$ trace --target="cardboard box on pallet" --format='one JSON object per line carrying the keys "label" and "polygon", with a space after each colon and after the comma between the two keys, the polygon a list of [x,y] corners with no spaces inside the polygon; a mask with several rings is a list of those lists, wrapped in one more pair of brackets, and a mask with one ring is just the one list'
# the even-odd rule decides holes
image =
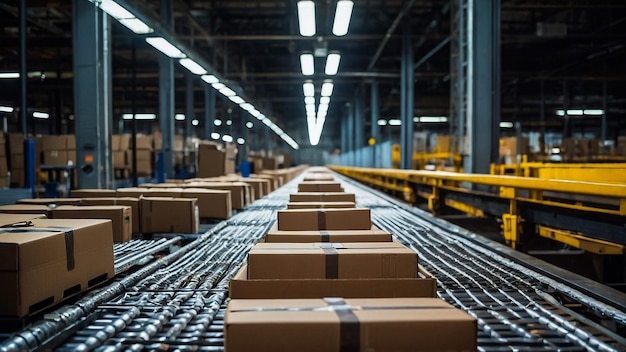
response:
{"label": "cardboard box on pallet", "polygon": [[107,189],[78,189],[76,190],[72,190],[70,196],[73,198],[93,198],[112,197],[116,197],[116,191]]}
{"label": "cardboard box on pallet", "polygon": [[138,198],[128,197],[103,197],[101,198],[88,198],[82,199],[81,205],[88,206],[106,206],[110,205],[127,206],[131,208],[132,228],[132,233],[140,233],[141,229],[140,224],[141,219],[140,216],[140,204]]}
{"label": "cardboard box on pallet", "polygon": [[300,192],[296,193],[290,194],[290,202],[351,202],[356,203],[355,193],[332,192],[330,193],[318,192]]}
{"label": "cardboard box on pallet", "polygon": [[36,198],[34,199],[21,199],[17,200],[16,204],[24,204],[45,205],[47,206],[52,205],[56,206],[65,205],[80,205],[83,199],[75,198]]}
{"label": "cardboard box on pallet", "polygon": [[418,266],[418,277],[414,278],[350,279],[248,279],[248,265],[244,265],[229,283],[229,298],[234,299],[284,299],[307,298],[337,297],[352,298],[417,297],[436,297],[436,279],[422,267]]}
{"label": "cardboard box on pallet", "polygon": [[418,261],[417,254],[413,251],[396,242],[375,242],[371,243],[359,242],[357,243],[257,243],[250,251],[248,257],[248,278],[253,279],[326,279],[351,278],[355,279],[376,278],[417,278],[417,267]]}
{"label": "cardboard box on pallet", "polygon": [[258,299],[234,299],[229,302],[224,321],[225,349],[230,352],[253,351],[297,351],[301,352],[338,351],[475,351],[477,347],[477,321],[465,312],[437,298],[318,298],[316,299],[294,299],[280,300]]}
{"label": "cardboard box on pallet", "polygon": [[231,217],[232,213],[231,196],[231,192],[227,190],[213,190],[197,188],[187,188],[182,190],[181,195],[182,198],[193,198],[197,199],[197,204],[200,218],[227,219]]}
{"label": "cardboard box on pallet", "polygon": [[124,242],[131,239],[132,231],[132,215],[131,208],[127,206],[122,206],[113,205],[109,206],[60,206],[51,210],[51,218],[56,219],[107,219],[112,221],[113,237],[113,242]]}
{"label": "cardboard box on pallet", "polygon": [[306,231],[329,230],[369,230],[372,225],[371,223],[370,210],[366,208],[352,208],[350,209],[297,209],[278,211],[277,215],[278,229],[285,231]]}
{"label": "cardboard box on pallet", "polygon": [[196,199],[183,198],[140,197],[141,211],[141,219],[142,233],[197,233],[199,224],[199,212],[196,205]]}
{"label": "cardboard box on pallet", "polygon": [[295,231],[284,231],[278,230],[277,224],[275,224],[268,232],[264,238],[266,243],[304,243],[327,242],[337,243],[350,242],[391,242],[392,238],[391,234],[385,231],[378,229],[375,225],[368,230],[349,230]]}
{"label": "cardboard box on pallet", "polygon": [[114,271],[112,228],[110,220],[66,220],[32,219],[29,227],[7,227],[0,229],[0,282],[0,315],[23,316],[34,313],[66,298],[113,277]]}
{"label": "cardboard box on pallet", "polygon": [[0,213],[9,214],[42,214],[49,215],[50,208],[45,205],[23,204],[14,204],[10,205],[0,205]]}
{"label": "cardboard box on pallet", "polygon": [[287,209],[316,209],[349,208],[356,208],[356,204],[353,202],[291,202],[287,204]]}

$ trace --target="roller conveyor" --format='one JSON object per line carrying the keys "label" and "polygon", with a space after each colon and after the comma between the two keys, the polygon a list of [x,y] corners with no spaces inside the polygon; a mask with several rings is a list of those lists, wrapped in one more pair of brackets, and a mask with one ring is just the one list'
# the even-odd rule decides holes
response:
{"label": "roller conveyor", "polygon": [[[228,282],[245,260],[248,251],[273,223],[276,211],[285,207],[289,194],[296,191],[298,179],[256,202],[192,242],[155,261],[145,261],[146,253],[163,250],[178,242],[177,237],[155,241],[133,241],[123,246],[116,246],[116,271],[133,263],[143,267],[101,289],[94,291],[72,305],[63,307],[2,343],[0,350],[55,349],[61,351],[140,351],[144,350],[223,351],[223,317],[227,296]],[[609,289],[593,297],[573,283],[571,278],[559,279],[533,269],[514,256],[506,256],[499,250],[487,246],[473,235],[416,210],[409,209],[361,185],[342,179],[347,192],[356,192],[358,206],[371,208],[373,220],[377,226],[394,234],[394,238],[418,252],[420,263],[438,279],[438,295],[478,319],[478,346],[480,351],[618,351],[626,349],[626,311],[613,303],[623,297]]]}

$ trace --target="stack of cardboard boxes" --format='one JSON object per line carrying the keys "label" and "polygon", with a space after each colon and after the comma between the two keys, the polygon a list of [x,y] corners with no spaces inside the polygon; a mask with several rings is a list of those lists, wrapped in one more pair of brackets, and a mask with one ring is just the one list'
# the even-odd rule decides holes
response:
{"label": "stack of cardboard boxes", "polygon": [[[355,195],[344,191],[340,184],[327,175],[309,172],[298,188],[299,192],[290,196],[290,208],[277,213],[277,222],[264,238],[250,250],[247,263],[230,282],[230,300],[225,319],[225,346],[228,351],[272,350],[312,351],[429,350],[459,351],[476,349],[477,321],[464,312],[435,297],[437,281],[418,265],[418,259],[415,252],[393,240],[390,234],[375,227],[371,222],[369,209],[355,207]],[[298,202],[311,207],[297,206]]]}
{"label": "stack of cardboard boxes", "polygon": [[115,177],[119,179],[122,178],[129,178],[129,170],[131,162],[130,163],[129,156],[130,140],[131,136],[128,134],[116,134],[112,136],[112,159],[113,167],[115,171]]}
{"label": "stack of cardboard boxes", "polygon": [[75,135],[45,135],[41,137],[42,150],[43,154],[42,163],[43,165],[56,166],[66,166],[70,160],[74,164],[76,164],[76,144]]}
{"label": "stack of cardboard boxes", "polygon": [[[151,177],[153,170],[153,154],[152,137],[151,135],[137,134],[136,137],[137,168],[136,172],[139,177]],[[131,156],[130,154],[127,156],[127,160],[131,160]],[[126,152],[131,153],[131,151]]]}
{"label": "stack of cardboard boxes", "polygon": [[24,141],[23,134],[19,133],[8,133],[9,149],[9,161],[11,176],[11,186],[24,187],[25,183],[24,158]]}

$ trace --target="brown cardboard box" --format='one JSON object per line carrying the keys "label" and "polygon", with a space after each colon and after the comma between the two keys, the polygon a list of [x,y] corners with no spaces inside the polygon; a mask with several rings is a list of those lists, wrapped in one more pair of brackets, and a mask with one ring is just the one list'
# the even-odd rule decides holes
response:
{"label": "brown cardboard box", "polygon": [[12,154],[23,154],[24,152],[24,141],[23,134],[21,133],[9,133],[8,135],[9,147],[9,153]]}
{"label": "brown cardboard box", "polygon": [[153,143],[153,147],[155,151],[161,151],[162,147],[162,143],[163,139],[162,135],[160,131],[153,131],[152,136]]}
{"label": "brown cardboard box", "polygon": [[141,219],[140,216],[140,204],[138,198],[126,197],[102,197],[100,198],[88,198],[82,199],[82,205],[87,206],[103,206],[112,205],[127,206],[131,208],[132,228],[132,233],[140,233],[141,229],[140,224]]}
{"label": "brown cardboard box", "polygon": [[233,210],[240,210],[244,208],[246,204],[246,185],[242,183],[214,182],[192,182],[185,185],[186,188],[197,188],[208,189],[227,190],[231,192],[231,205]]}
{"label": "brown cardboard box", "polygon": [[10,157],[10,167],[11,171],[15,169],[24,169],[24,155],[22,154],[11,154]]}
{"label": "brown cardboard box", "polygon": [[225,169],[226,153],[223,151],[217,150],[214,145],[206,144],[201,144],[198,149],[198,169],[197,174],[199,178],[208,177],[212,177],[225,175]]}
{"label": "brown cardboard box", "polygon": [[[68,149],[67,142],[67,135],[42,135],[42,147],[44,151],[51,151],[56,150],[56,151]],[[74,144],[74,150],[75,148],[75,142]]]}
{"label": "brown cardboard box", "polygon": [[356,202],[355,194],[353,193],[333,192],[329,193],[317,192],[300,192],[298,193],[290,194],[290,202],[352,202]]}
{"label": "brown cardboard box", "polygon": [[141,177],[147,177],[151,176],[153,170],[152,167],[152,162],[149,160],[142,160],[138,159],[137,162],[137,175]]}
{"label": "brown cardboard box", "polygon": [[226,175],[235,173],[236,167],[237,150],[237,146],[235,145],[227,145],[225,148],[225,167],[224,171]]}
{"label": "brown cardboard box", "polygon": [[174,187],[172,188],[150,188],[150,191],[149,196],[152,197],[161,197],[182,198],[181,193],[182,195],[183,188],[178,188]]}
{"label": "brown cardboard box", "polygon": [[285,300],[253,299],[234,299],[229,302],[224,321],[224,337],[225,349],[229,352],[256,351],[296,351],[300,352],[365,351],[475,351],[477,347],[477,321],[465,312],[437,298],[319,298],[317,299],[289,299]]}
{"label": "brown cardboard box", "polygon": [[67,165],[68,161],[68,155],[66,150],[45,150],[43,153],[43,164],[53,166],[62,166]]}
{"label": "brown cardboard box", "polygon": [[356,208],[356,204],[353,202],[291,202],[287,204],[287,209],[317,209],[338,208]]}
{"label": "brown cardboard box", "polygon": [[68,162],[71,161],[75,166],[77,163],[77,154],[75,149],[69,149],[65,152],[67,152],[67,158]]}
{"label": "brown cardboard box", "polygon": [[198,233],[199,217],[196,205],[196,199],[172,198],[142,197],[140,200],[141,207],[142,227],[142,233]]}
{"label": "brown cardboard box", "polygon": [[11,186],[19,187],[21,188],[25,187],[25,173],[24,169],[20,168],[13,168],[12,166],[11,171]]}
{"label": "brown cardboard box", "polygon": [[[499,144],[500,142],[499,151],[500,157],[513,157],[518,154],[517,147],[517,137],[507,137],[505,138],[501,138]],[[529,139],[523,136],[520,141],[521,145],[520,154],[529,154]]]}
{"label": "brown cardboard box", "polygon": [[130,207],[113,205],[114,206],[60,206],[51,210],[51,218],[56,219],[108,219],[112,221],[113,237],[113,242],[124,242],[131,239],[132,229],[132,215]]}
{"label": "brown cardboard box", "polygon": [[13,205],[0,205],[0,213],[9,214],[43,214],[48,215],[50,209],[45,205],[23,204],[15,204]]}
{"label": "brown cardboard box", "polygon": [[332,182],[336,180],[335,179],[331,174],[308,173],[310,174],[305,175],[302,181],[309,182],[328,181]]}
{"label": "brown cardboard box", "polygon": [[112,197],[116,197],[116,191],[107,189],[78,189],[71,191],[71,198],[91,198]]}
{"label": "brown cardboard box", "polygon": [[252,164],[252,171],[255,173],[261,172],[263,169],[263,157],[261,156],[251,156],[249,159],[249,160]]}
{"label": "brown cardboard box", "polygon": [[[139,150],[147,150],[151,151],[152,149],[152,135],[138,134],[136,136],[136,149]],[[129,135],[129,141],[132,142],[132,136]]]}
{"label": "brown cardboard box", "polygon": [[0,213],[0,227],[3,227],[7,225],[26,222],[35,219],[43,219],[47,218],[46,214],[10,214]]}
{"label": "brown cardboard box", "polygon": [[117,134],[113,134],[111,137],[111,150],[114,152],[120,151],[120,143],[121,135]]}
{"label": "brown cardboard box", "polygon": [[0,188],[5,188],[10,186],[8,182],[10,182],[9,181],[8,177],[1,177],[0,175]]}
{"label": "brown cardboard box", "polygon": [[140,187],[130,187],[128,188],[118,188],[115,195],[117,197],[126,197],[139,198],[142,196],[149,196],[151,192],[151,189]]}
{"label": "brown cardboard box", "polygon": [[66,146],[68,150],[76,150],[76,139],[74,134],[69,134],[67,135],[66,136]]}
{"label": "brown cardboard box", "polygon": [[[23,316],[38,311],[77,293],[113,277],[114,273],[113,247],[111,221],[99,220],[64,220],[32,219],[32,227],[1,228],[0,245],[0,284],[0,315]],[[67,250],[71,245],[71,251]]]}
{"label": "brown cardboard box", "polygon": [[187,188],[182,190],[181,198],[196,198],[200,218],[228,219],[232,216],[231,192],[227,190],[214,190],[195,188]]}
{"label": "brown cardboard box", "polygon": [[268,180],[269,184],[269,188],[267,193],[272,192],[279,187],[278,180],[274,177],[270,175],[260,174],[251,174],[250,176],[251,178]]}
{"label": "brown cardboard box", "polygon": [[236,181],[242,182],[247,184],[251,186],[252,188],[254,199],[260,199],[265,195],[269,193],[269,183],[267,180],[251,178],[245,178],[237,178]]}
{"label": "brown cardboard box", "polygon": [[265,157],[262,159],[263,165],[262,169],[265,170],[277,170],[278,168],[278,163],[275,157]]}
{"label": "brown cardboard box", "polygon": [[326,279],[351,278],[355,279],[376,278],[417,278],[417,254],[413,251],[396,242],[376,242],[370,243],[356,242],[354,243],[257,243],[250,251],[248,257],[248,278],[253,279]]}
{"label": "brown cardboard box", "polygon": [[6,157],[2,156],[1,158],[0,156],[0,177],[6,177],[8,173],[9,170],[8,165],[8,161]]}
{"label": "brown cardboard box", "polygon": [[112,157],[113,167],[116,168],[126,168],[130,166],[130,164],[127,159],[127,153],[124,151],[113,151],[112,153]]}
{"label": "brown cardboard box", "polygon": [[351,209],[299,209],[278,211],[277,217],[279,230],[293,231],[322,230],[369,230],[371,226],[370,210],[366,208],[353,208]]}
{"label": "brown cardboard box", "polygon": [[318,181],[314,182],[301,182],[298,186],[298,192],[344,192],[344,191],[339,182],[323,181]]}
{"label": "brown cardboard box", "polygon": [[244,265],[229,283],[229,298],[234,299],[283,299],[306,298],[338,297],[351,298],[420,297],[436,297],[436,279],[420,266],[418,268],[418,278],[370,279],[321,279],[317,280],[307,279],[262,279],[252,280],[247,277],[247,265]]}
{"label": "brown cardboard box", "polygon": [[63,205],[80,205],[82,200],[77,198],[37,198],[35,199],[21,199],[17,200],[16,204],[24,204],[43,205],[47,206],[52,205],[58,206]]}
{"label": "brown cardboard box", "polygon": [[335,243],[352,242],[391,242],[392,238],[391,234],[385,231],[378,229],[375,225],[368,230],[352,230],[308,231],[284,231],[278,230],[277,224],[273,224],[275,225],[269,230],[264,239],[266,243],[304,243],[327,242]]}
{"label": "brown cardboard box", "polygon": [[450,136],[448,135],[438,135],[437,138],[437,145],[434,151],[436,153],[446,153],[450,152]]}

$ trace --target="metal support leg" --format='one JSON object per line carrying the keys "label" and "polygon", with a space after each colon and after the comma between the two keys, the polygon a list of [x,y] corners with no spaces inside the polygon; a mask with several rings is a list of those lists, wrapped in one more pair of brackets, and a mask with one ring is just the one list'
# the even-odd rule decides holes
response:
{"label": "metal support leg", "polygon": [[370,101],[370,106],[371,114],[370,121],[371,125],[370,130],[370,135],[375,143],[372,147],[372,167],[376,167],[377,163],[377,150],[376,145],[380,143],[378,122],[379,118],[379,100],[378,83],[375,79],[371,84]]}
{"label": "metal support leg", "polygon": [[[159,112],[160,128],[162,135],[162,150],[161,155],[163,168],[161,177],[165,179],[174,177],[173,147],[174,133],[174,64],[172,59],[159,52]],[[165,25],[173,26],[173,9],[171,0],[161,0],[161,18]]]}
{"label": "metal support leg", "polygon": [[414,75],[413,66],[413,50],[410,38],[410,22],[407,18],[404,28],[402,43],[401,72],[401,136],[400,140],[401,152],[401,169],[412,169],[412,151],[413,119],[414,104],[413,100],[414,96],[414,86],[413,79]]}

